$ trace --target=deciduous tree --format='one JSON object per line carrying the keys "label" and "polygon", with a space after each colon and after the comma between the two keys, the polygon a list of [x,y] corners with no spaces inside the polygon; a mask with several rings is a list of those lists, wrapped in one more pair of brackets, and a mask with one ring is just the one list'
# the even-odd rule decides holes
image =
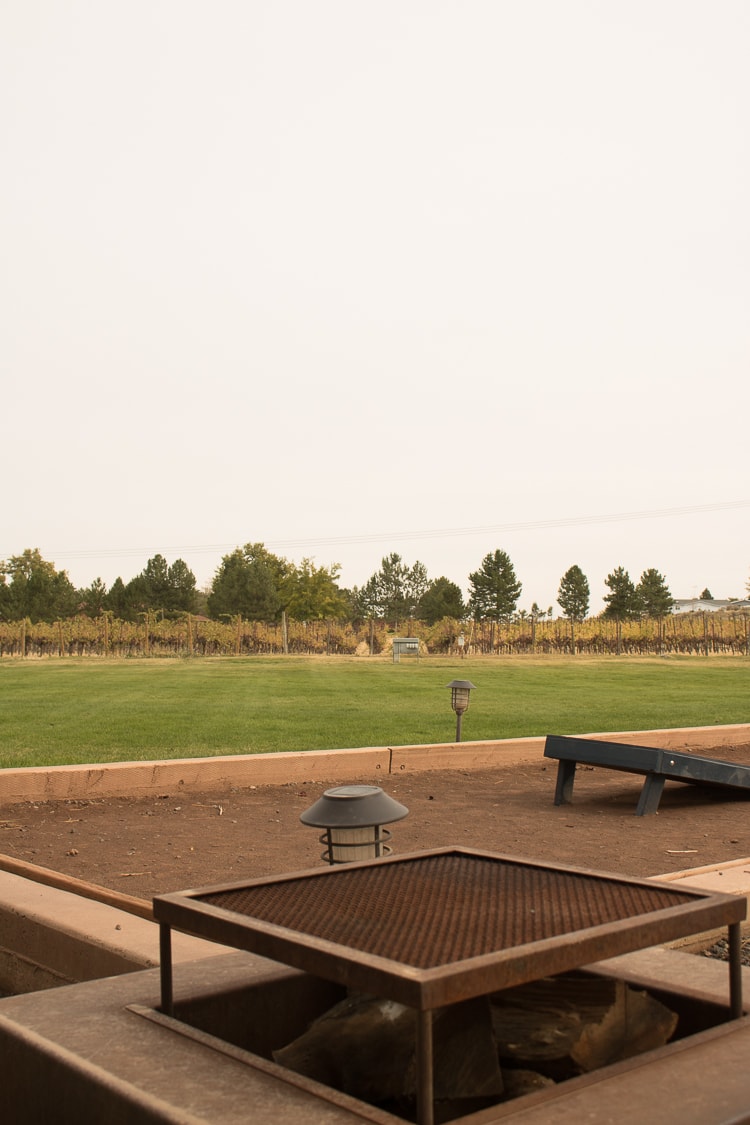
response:
{"label": "deciduous tree", "polygon": [[66,571],[57,571],[53,563],[44,559],[38,548],[25,550],[21,555],[11,557],[0,564],[0,571],[6,580],[5,600],[9,619],[29,618],[32,622],[43,621],[52,621],[74,615],[78,608],[77,592],[68,577]]}
{"label": "deciduous tree", "polygon": [[327,567],[316,567],[311,559],[305,557],[298,566],[291,564],[281,584],[281,594],[290,618],[302,621],[337,619],[343,618],[348,611],[347,600],[337,584],[337,579],[340,568],[337,563]]}

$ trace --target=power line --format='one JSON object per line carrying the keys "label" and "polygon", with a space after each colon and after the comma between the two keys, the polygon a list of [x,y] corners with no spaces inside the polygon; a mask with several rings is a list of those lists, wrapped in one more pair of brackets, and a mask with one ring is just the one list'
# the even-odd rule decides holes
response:
{"label": "power line", "polygon": [[[465,537],[480,535],[495,535],[571,527],[580,527],[707,514],[716,512],[741,510],[750,506],[750,499],[734,501],[656,509],[580,516],[570,516],[529,521],[448,528],[365,533],[358,535],[327,536],[283,539],[265,538],[259,540],[268,548],[295,548],[302,549]],[[193,554],[213,554],[230,552],[242,544],[234,543],[190,544],[168,547],[132,547],[88,549],[78,551],[50,552],[58,560],[137,557],[150,556],[153,552],[175,554],[183,552]]]}

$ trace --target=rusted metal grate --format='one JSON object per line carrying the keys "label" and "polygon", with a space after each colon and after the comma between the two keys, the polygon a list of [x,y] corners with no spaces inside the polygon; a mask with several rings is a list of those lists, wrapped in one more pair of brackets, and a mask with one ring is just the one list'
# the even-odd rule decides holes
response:
{"label": "rusted metal grate", "polygon": [[416,1008],[417,1114],[420,1125],[432,1125],[433,1072],[431,1014],[435,1008],[720,924],[729,926],[731,1012],[738,1017],[742,1010],[739,924],[746,911],[745,898],[671,887],[459,849],[443,850],[157,897],[154,901],[154,917],[160,922],[162,1010],[169,1015],[174,1011],[170,928],[174,926],[269,957],[361,991],[392,999]]}
{"label": "rusted metal grate", "polygon": [[[162,924],[163,995],[171,997],[170,926],[238,948],[248,950],[356,989],[392,999],[424,1011],[720,925],[737,925],[747,911],[745,899],[567,868],[559,868],[511,857],[452,848],[170,894],[154,898],[154,916]],[[741,995],[738,978],[733,989],[735,998]]]}
{"label": "rusted metal grate", "polygon": [[339,870],[335,878],[313,879],[307,876],[198,894],[193,901],[279,926],[305,936],[331,941],[357,951],[425,970],[660,911],[694,902],[690,895],[676,891],[467,854],[452,853],[419,857],[390,865],[385,879],[379,865]]}

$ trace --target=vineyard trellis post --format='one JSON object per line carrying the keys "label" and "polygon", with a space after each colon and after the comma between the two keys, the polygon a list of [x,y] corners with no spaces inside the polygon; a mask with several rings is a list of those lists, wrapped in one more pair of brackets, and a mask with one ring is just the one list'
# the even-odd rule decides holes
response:
{"label": "vineyard trellis post", "polygon": [[282,648],[283,655],[288,655],[289,650],[288,643],[288,629],[286,609],[282,609],[281,616],[281,626]]}
{"label": "vineyard trellis post", "polygon": [[150,650],[150,613],[148,610],[139,613],[138,615],[144,617],[144,655],[148,657]]}

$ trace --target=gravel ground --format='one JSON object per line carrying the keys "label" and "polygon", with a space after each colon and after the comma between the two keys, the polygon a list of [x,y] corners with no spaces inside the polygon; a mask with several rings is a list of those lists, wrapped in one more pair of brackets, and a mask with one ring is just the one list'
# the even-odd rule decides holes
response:
{"label": "gravel ground", "polygon": [[[712,958],[727,961],[729,956],[728,949],[728,942],[726,938],[722,938],[707,950],[703,951],[703,955]],[[742,941],[741,948],[741,959],[744,966],[750,967],[750,938],[747,938]]]}

